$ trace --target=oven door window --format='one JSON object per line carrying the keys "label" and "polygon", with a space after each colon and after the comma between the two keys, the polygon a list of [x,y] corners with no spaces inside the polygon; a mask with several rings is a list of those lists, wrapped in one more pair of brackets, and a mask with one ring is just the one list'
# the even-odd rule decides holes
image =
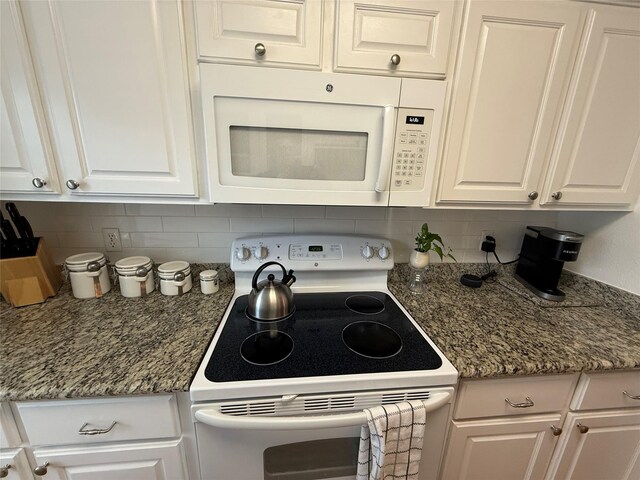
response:
{"label": "oven door window", "polygon": [[233,176],[256,177],[274,179],[285,179],[335,181],[363,181],[365,178],[368,132],[358,132],[308,130],[285,128],[231,126],[229,130],[230,144],[231,168]]}
{"label": "oven door window", "polygon": [[384,108],[379,106],[333,104],[308,102],[228,97],[214,97],[214,106],[217,156],[209,158],[217,163],[218,180],[221,186],[250,187],[253,194],[258,189],[273,190],[372,192],[379,173],[383,132]]}
{"label": "oven door window", "polygon": [[263,451],[264,480],[311,480],[349,478],[355,476],[357,468],[357,461],[360,437],[348,437],[308,441],[270,447]]}

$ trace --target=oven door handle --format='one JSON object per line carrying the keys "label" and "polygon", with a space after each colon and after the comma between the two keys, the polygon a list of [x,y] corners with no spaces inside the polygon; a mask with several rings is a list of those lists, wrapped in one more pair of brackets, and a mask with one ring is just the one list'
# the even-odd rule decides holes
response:
{"label": "oven door handle", "polygon": [[391,106],[384,106],[381,154],[381,161],[377,180],[375,186],[375,192],[382,193],[388,190],[391,174],[395,136],[395,107]]}
{"label": "oven door handle", "polygon": [[[292,430],[315,429],[357,426],[367,424],[367,418],[364,411],[355,413],[326,415],[270,417],[248,416],[239,416],[227,415],[212,409],[203,409],[195,412],[195,419],[207,425],[220,428],[251,430]],[[436,410],[450,401],[451,396],[450,392],[439,392],[432,395],[430,399],[423,402],[427,413]]]}

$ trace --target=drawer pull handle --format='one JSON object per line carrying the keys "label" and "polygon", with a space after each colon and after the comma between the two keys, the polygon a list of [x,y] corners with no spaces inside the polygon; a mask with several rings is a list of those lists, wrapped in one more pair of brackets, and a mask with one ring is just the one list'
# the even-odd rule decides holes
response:
{"label": "drawer pull handle", "polygon": [[581,434],[584,434],[588,432],[589,431],[589,427],[584,425],[580,423],[579,422],[576,426],[579,430]]}
{"label": "drawer pull handle", "polygon": [[640,395],[633,395],[627,392],[628,391],[623,391],[623,394],[628,397],[634,400],[640,400]]}
{"label": "drawer pull handle", "polygon": [[530,397],[525,397],[525,402],[518,403],[514,403],[509,400],[509,398],[504,399],[511,407],[518,408],[527,408],[532,407],[534,406],[534,402],[532,401]]}
{"label": "drawer pull handle", "polygon": [[558,436],[562,434],[562,428],[558,427],[552,424],[550,428],[552,429],[553,433],[554,436]]}
{"label": "drawer pull handle", "polygon": [[84,423],[80,429],[79,428],[78,434],[83,435],[96,435],[109,433],[117,423],[118,422],[114,421],[113,422],[108,428],[102,429],[86,429],[85,431],[85,427],[90,424],[88,422]]}

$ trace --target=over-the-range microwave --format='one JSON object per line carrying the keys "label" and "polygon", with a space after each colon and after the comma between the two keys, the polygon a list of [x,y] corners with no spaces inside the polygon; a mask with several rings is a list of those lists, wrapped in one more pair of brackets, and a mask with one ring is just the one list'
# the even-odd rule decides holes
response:
{"label": "over-the-range microwave", "polygon": [[241,66],[202,64],[200,68],[209,188],[213,203],[254,203],[397,206],[427,206],[431,194],[447,83],[439,81],[316,72]]}

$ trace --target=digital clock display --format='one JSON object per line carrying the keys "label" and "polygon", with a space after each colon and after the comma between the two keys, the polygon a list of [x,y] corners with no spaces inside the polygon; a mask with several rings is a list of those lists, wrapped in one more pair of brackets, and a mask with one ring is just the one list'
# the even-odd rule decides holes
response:
{"label": "digital clock display", "polygon": [[425,117],[423,116],[406,116],[406,124],[410,124],[423,125],[424,123]]}
{"label": "digital clock display", "polygon": [[323,246],[319,245],[313,246],[315,245],[312,245],[308,247],[308,251],[311,252],[323,252]]}

